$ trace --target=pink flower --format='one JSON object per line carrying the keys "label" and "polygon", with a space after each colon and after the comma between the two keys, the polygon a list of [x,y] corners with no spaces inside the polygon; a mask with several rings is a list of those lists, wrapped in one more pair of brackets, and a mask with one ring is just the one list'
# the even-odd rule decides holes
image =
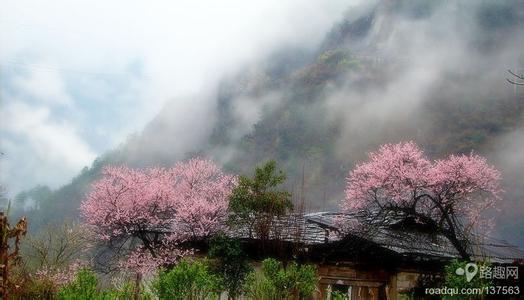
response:
{"label": "pink flower", "polygon": [[43,267],[35,272],[34,276],[36,279],[43,280],[45,279],[50,280],[57,286],[61,286],[69,283],[74,280],[78,271],[88,265],[85,261],[76,260],[67,266],[63,268],[59,268]]}
{"label": "pink flower", "polygon": [[340,207],[344,212],[369,211],[376,211],[397,208],[413,208],[418,213],[434,220],[438,224],[445,215],[451,213],[463,222],[463,229],[467,232],[480,225],[490,223],[482,219],[482,213],[488,209],[496,207],[503,191],[500,186],[501,173],[487,163],[485,158],[475,154],[465,155],[452,155],[447,158],[431,162],[414,142],[406,142],[395,144],[385,144],[376,152],[370,153],[368,162],[357,165],[355,169],[349,173],[347,180],[346,196]]}
{"label": "pink flower", "polygon": [[223,173],[215,164],[208,160],[195,158],[178,164],[171,168],[150,168],[143,170],[130,169],[124,166],[117,167],[111,166],[104,168],[101,178],[92,184],[91,191],[81,205],[81,213],[87,223],[95,232],[99,240],[103,242],[132,239],[140,241],[141,251],[145,249],[158,261],[161,252],[176,252],[179,242],[204,238],[222,229],[227,214],[228,198],[237,182],[237,178]]}

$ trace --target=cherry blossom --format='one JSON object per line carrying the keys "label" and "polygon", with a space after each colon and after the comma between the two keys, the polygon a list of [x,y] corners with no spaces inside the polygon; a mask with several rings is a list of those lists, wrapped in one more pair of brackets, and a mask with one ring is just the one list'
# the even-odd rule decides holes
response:
{"label": "cherry blossom", "polygon": [[149,256],[151,264],[157,266],[166,253],[171,253],[175,259],[183,253],[178,248],[181,242],[206,238],[221,229],[227,216],[228,198],[237,181],[236,176],[224,174],[215,164],[208,160],[195,158],[178,164],[171,168],[150,168],[142,170],[133,169],[123,166],[109,166],[103,169],[101,178],[92,184],[91,190],[81,205],[81,213],[86,222],[96,234],[99,240],[118,249],[124,249],[124,246],[135,245],[128,260],[129,264],[135,263],[142,264]]}
{"label": "cherry blossom", "polygon": [[88,266],[87,262],[79,260],[75,260],[64,268],[59,268],[43,267],[38,270],[34,273],[34,278],[41,280],[48,280],[52,281],[55,286],[61,286],[69,283],[74,280],[79,270]]}
{"label": "cherry blossom", "polygon": [[369,154],[369,160],[356,166],[349,174],[347,179],[346,198],[340,203],[343,212],[364,214],[366,220],[380,223],[392,215],[409,218],[447,236],[461,254],[466,257],[467,253],[461,242],[469,236],[472,230],[488,223],[483,217],[483,213],[488,209],[496,207],[503,191],[500,186],[501,173],[488,163],[485,158],[475,154],[465,155],[452,155],[442,160],[430,161],[413,141],[395,144],[386,144],[380,147],[378,151]]}

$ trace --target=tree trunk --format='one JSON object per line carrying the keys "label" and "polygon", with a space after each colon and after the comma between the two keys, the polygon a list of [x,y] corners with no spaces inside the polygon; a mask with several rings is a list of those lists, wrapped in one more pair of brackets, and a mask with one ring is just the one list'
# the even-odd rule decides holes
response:
{"label": "tree trunk", "polygon": [[457,238],[455,234],[451,233],[447,232],[449,233],[445,233],[445,235],[450,242],[451,242],[454,247],[459,253],[462,259],[467,260],[471,260],[471,256],[470,253],[468,253],[464,244]]}
{"label": "tree trunk", "polygon": [[141,279],[141,275],[138,271],[136,274],[135,281],[135,283],[133,299],[135,300],[139,300],[140,298],[140,289]]}

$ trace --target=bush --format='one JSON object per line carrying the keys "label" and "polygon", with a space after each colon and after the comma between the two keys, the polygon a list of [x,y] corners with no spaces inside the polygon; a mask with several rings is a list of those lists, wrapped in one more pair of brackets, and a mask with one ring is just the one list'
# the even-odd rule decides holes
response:
{"label": "bush", "polygon": [[265,299],[269,300],[276,299],[300,299],[312,295],[315,290],[317,279],[315,267],[311,265],[299,265],[294,262],[290,263],[285,269],[280,261],[270,258],[262,261],[262,273],[252,274],[249,279],[247,284],[246,291],[247,295],[256,299]]}
{"label": "bush", "polygon": [[[485,267],[483,268],[491,267],[488,262],[477,262],[478,270],[476,276],[472,278],[470,282],[468,282],[466,276],[462,275],[457,275],[455,271],[459,268],[464,268],[469,261],[464,261],[454,260],[446,266],[445,269],[445,286],[451,288],[458,288],[459,290],[463,288],[482,288],[487,287],[491,285],[491,280],[482,278],[480,278],[480,268]],[[460,294],[456,296],[447,296],[443,299],[462,299]],[[467,299],[480,299],[480,296],[471,296]]]}
{"label": "bush", "polygon": [[157,277],[153,280],[152,285],[154,293],[161,299],[187,300],[206,299],[216,298],[220,292],[220,282],[219,278],[211,273],[206,263],[202,261],[192,261],[183,260],[171,270],[167,271],[161,271]]}
{"label": "bush", "polygon": [[19,288],[15,292],[12,298],[17,299],[55,299],[57,292],[57,287],[53,281],[49,279],[31,279],[26,282]]}
{"label": "bush", "polygon": [[249,274],[246,280],[245,294],[250,299],[269,300],[278,299],[275,285],[265,276],[259,272],[254,272]]}
{"label": "bush", "polygon": [[[136,284],[133,280],[129,280],[119,286],[107,291],[109,299],[114,299],[123,300],[134,299],[136,291]],[[152,295],[147,291],[140,287],[140,291],[139,298],[145,300],[153,299]]]}
{"label": "bush", "polygon": [[252,272],[253,269],[249,263],[247,255],[243,251],[240,241],[230,238],[223,234],[219,234],[211,239],[210,248],[207,256],[212,259],[211,264],[211,270],[216,276],[220,278],[220,284],[223,290],[227,291],[229,297],[234,299],[242,294],[245,281],[248,274]]}
{"label": "bush", "polygon": [[[114,299],[123,300],[132,299],[135,297],[136,289],[135,290],[136,284],[132,281],[128,281],[116,288],[100,289],[98,286],[99,281],[95,274],[88,269],[85,268],[78,271],[74,280],[66,284],[59,289],[57,299],[66,300],[105,300]],[[138,298],[143,299],[152,299],[151,295],[141,290]],[[39,299],[53,299],[54,297],[47,298],[39,297]]]}
{"label": "bush", "polygon": [[98,280],[94,273],[89,270],[84,268],[79,271],[76,275],[75,279],[69,283],[60,288],[58,292],[58,299],[67,300],[76,300],[107,299],[111,299],[108,292],[98,290]]}
{"label": "bush", "polygon": [[331,299],[334,300],[347,300],[348,298],[348,294],[340,291],[334,291],[333,293],[332,291]]}

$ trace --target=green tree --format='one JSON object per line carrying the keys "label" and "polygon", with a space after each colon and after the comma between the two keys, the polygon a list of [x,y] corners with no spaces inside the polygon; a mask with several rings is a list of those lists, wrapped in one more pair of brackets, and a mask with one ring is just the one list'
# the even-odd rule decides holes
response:
{"label": "green tree", "polygon": [[167,271],[161,271],[157,277],[153,280],[152,285],[153,291],[159,299],[180,300],[199,300],[216,298],[220,292],[220,279],[210,271],[208,265],[203,261],[191,261],[183,260],[171,270]]}
{"label": "green tree", "polygon": [[223,234],[218,234],[211,239],[210,248],[208,252],[208,256],[211,260],[212,271],[220,278],[221,284],[224,290],[226,290],[230,299],[235,299],[242,294],[243,288],[247,275],[253,271],[246,254],[243,250],[240,241],[236,239],[230,238]]}
{"label": "green tree", "polygon": [[260,240],[268,240],[270,234],[271,226],[275,216],[280,216],[284,215],[293,209],[293,205],[291,201],[291,194],[287,191],[276,188],[285,181],[286,177],[285,172],[276,169],[276,161],[272,160],[262,166],[255,168],[255,173],[253,177],[240,176],[238,186],[234,189],[230,198],[229,207],[230,211],[234,213],[231,216],[231,223],[243,226],[247,226],[251,238],[254,232]]}

